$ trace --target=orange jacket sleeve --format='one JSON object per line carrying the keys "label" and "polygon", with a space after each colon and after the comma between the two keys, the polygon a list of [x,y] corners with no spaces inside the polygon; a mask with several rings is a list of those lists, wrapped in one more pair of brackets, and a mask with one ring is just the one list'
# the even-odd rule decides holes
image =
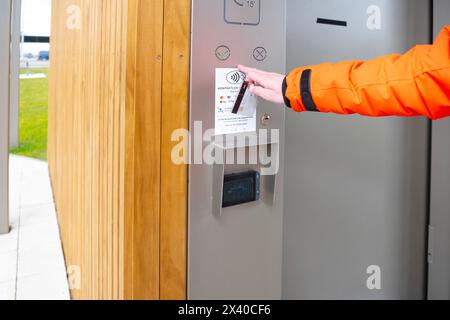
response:
{"label": "orange jacket sleeve", "polygon": [[446,26],[442,31],[433,45],[419,45],[403,55],[390,55],[367,61],[347,61],[334,64],[328,63],[300,68],[292,71],[286,78],[283,84],[283,92],[286,104],[298,112],[308,111],[329,112],[339,114],[357,114],[369,116],[426,116],[432,119],[437,119],[450,116],[450,26]]}

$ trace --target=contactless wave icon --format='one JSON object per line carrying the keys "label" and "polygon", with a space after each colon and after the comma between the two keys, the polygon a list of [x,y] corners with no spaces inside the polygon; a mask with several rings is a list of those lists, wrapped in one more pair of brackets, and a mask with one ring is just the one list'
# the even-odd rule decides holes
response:
{"label": "contactless wave icon", "polygon": [[245,78],[245,75],[242,73],[238,71],[233,71],[229,73],[228,73],[226,78],[229,83],[232,84],[238,84],[243,82]]}

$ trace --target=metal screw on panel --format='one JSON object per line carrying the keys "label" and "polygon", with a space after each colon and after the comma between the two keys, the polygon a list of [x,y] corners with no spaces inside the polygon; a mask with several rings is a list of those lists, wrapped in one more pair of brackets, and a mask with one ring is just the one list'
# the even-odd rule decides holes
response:
{"label": "metal screw on panel", "polygon": [[271,124],[272,118],[270,115],[266,114],[261,118],[261,121],[262,125],[267,126]]}
{"label": "metal screw on panel", "polygon": [[159,62],[162,58],[162,57],[159,53],[156,57],[156,58]]}

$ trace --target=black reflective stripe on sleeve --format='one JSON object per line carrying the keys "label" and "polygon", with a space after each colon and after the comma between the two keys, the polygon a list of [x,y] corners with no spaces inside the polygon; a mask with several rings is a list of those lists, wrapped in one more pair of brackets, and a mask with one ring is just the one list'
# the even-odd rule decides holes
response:
{"label": "black reflective stripe on sleeve", "polygon": [[300,90],[303,104],[305,107],[307,111],[315,112],[319,111],[316,106],[312,97],[311,90],[311,82],[312,70],[308,69],[303,71],[301,78],[300,85]]}
{"label": "black reflective stripe on sleeve", "polygon": [[290,101],[287,97],[286,95],[287,87],[287,77],[285,77],[283,81],[282,87],[282,91],[283,97],[285,103],[288,108],[292,108]]}

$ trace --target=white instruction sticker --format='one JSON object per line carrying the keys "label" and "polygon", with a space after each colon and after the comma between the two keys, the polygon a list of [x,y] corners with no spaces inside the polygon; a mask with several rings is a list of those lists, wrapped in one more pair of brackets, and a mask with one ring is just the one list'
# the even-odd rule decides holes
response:
{"label": "white instruction sticker", "polygon": [[256,131],[256,119],[257,115],[256,111],[257,107],[257,98],[252,95],[247,91],[240,108],[238,114],[233,114],[232,111],[245,78],[245,75],[240,72],[235,68],[216,68],[216,88],[215,111],[215,134],[217,135],[243,133]]}

